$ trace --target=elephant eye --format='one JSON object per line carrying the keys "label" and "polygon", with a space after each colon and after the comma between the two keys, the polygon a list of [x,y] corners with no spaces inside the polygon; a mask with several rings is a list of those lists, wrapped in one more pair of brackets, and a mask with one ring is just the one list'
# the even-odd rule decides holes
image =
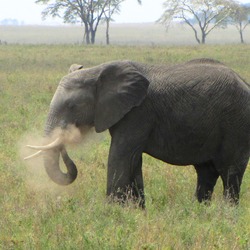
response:
{"label": "elephant eye", "polygon": [[76,105],[74,103],[70,102],[69,104],[68,102],[68,107],[71,111],[72,110],[74,109]]}

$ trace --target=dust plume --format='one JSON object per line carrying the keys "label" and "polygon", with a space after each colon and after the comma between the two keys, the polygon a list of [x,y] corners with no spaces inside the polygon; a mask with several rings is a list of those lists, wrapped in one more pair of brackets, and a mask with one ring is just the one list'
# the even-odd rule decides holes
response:
{"label": "dust plume", "polygon": [[[40,136],[40,137],[34,134],[28,134],[23,137],[20,149],[20,155],[23,159],[27,157],[27,155],[31,155],[35,153],[37,151],[33,149],[31,149],[26,145],[37,146],[41,146],[48,145],[52,142],[56,140],[60,142],[60,144],[63,144],[69,146],[79,145],[87,135],[90,130],[92,130],[88,127],[86,127],[79,129],[74,125],[70,125],[65,129],[57,128],[53,130],[53,131],[49,137],[44,137]],[[29,161],[33,159],[28,159]],[[38,155],[38,157],[42,154]]]}
{"label": "dust plume", "polygon": [[[69,125],[66,129],[56,128],[53,132],[50,137],[45,137],[36,132],[28,133],[23,135],[19,142],[19,156],[26,168],[25,180],[27,185],[33,189],[38,191],[45,190],[50,190],[51,193],[51,186],[53,186],[53,192],[63,190],[63,188],[53,183],[48,177],[43,165],[43,160],[42,153],[36,157],[26,160],[23,159],[37,152],[38,151],[27,147],[26,145],[31,145],[42,146],[52,142],[57,138],[60,138],[61,142],[66,145],[67,148],[71,148],[80,144],[87,143],[91,140],[90,139],[94,133],[91,133],[93,130],[88,127],[83,128],[79,129],[73,125]],[[62,167],[65,164],[61,164]]]}
{"label": "dust plume", "polygon": [[54,130],[50,137],[46,139],[49,142],[59,138],[61,139],[63,144],[68,145],[79,145],[83,140],[86,136],[90,130],[90,127],[77,128],[75,125],[68,125],[66,129],[57,128],[55,129]]}

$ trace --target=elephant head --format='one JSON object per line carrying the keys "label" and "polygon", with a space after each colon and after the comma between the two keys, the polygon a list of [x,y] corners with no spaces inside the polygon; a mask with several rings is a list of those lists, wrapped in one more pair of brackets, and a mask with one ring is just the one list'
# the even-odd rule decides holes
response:
{"label": "elephant head", "polygon": [[[119,61],[103,64],[92,68],[82,69],[82,65],[75,65],[71,66],[69,74],[62,78],[51,102],[45,128],[45,137],[49,138],[53,135],[55,130],[59,127],[62,131],[66,131],[72,124],[78,128],[82,133],[92,127],[95,127],[96,132],[101,132],[111,127],[122,119],[132,108],[140,105],[147,94],[147,90],[149,83],[147,79],[143,76],[131,62],[127,61]],[[55,182],[61,185],[67,185],[73,182],[77,176],[77,169],[74,163],[69,157],[65,148],[67,141],[63,132],[61,132],[53,141],[44,146],[29,146],[39,151],[33,155],[43,154],[45,168],[50,178]],[[59,165],[60,154],[67,168],[67,173],[62,172]]]}

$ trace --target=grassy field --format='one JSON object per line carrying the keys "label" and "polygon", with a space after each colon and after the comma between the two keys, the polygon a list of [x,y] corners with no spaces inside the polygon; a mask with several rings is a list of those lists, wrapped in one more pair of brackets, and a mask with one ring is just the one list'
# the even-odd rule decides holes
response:
{"label": "grassy field", "polygon": [[[179,45],[196,45],[197,43],[194,37],[193,31],[187,25],[175,24],[171,25],[167,32],[163,25],[152,23],[130,24],[120,24],[112,23],[110,30],[110,38],[111,44],[120,45]],[[0,26],[0,40],[7,43],[30,44],[81,44],[83,40],[83,27],[79,26]],[[226,29],[220,29],[218,28],[212,31],[207,38],[207,44],[236,44],[240,43],[240,36],[235,26],[230,26]],[[97,32],[96,39],[96,44],[101,45],[105,44],[105,25],[100,25]],[[244,32],[244,38],[246,43],[250,43],[250,25]]]}
{"label": "grassy field", "polygon": [[143,211],[129,205],[124,207],[107,203],[105,198],[106,180],[106,165],[110,139],[107,133],[92,136],[82,146],[68,150],[80,170],[78,179],[69,187],[60,187],[49,181],[40,161],[23,162],[22,158],[25,153],[23,145],[30,141],[42,136],[44,124],[50,101],[61,77],[67,73],[69,66],[73,63],[81,63],[88,67],[110,60],[127,59],[143,62],[172,64],[199,57],[210,57],[220,60],[232,68],[250,83],[250,45],[187,46],[183,47],[137,46],[86,47],[73,45],[8,45],[0,47],[0,210],[0,249],[105,249],[109,250],[148,249],[250,249],[250,166],[248,166],[243,181],[239,208],[229,206],[222,198],[222,183],[218,181],[211,205],[205,206],[197,203],[194,197],[196,178],[193,168],[171,166],[144,155],[143,169],[145,182],[146,202],[147,209]]}

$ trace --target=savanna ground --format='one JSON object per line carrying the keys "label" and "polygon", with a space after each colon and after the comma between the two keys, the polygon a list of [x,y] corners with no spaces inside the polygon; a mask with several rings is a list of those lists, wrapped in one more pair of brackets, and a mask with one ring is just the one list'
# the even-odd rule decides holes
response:
{"label": "savanna ground", "polygon": [[[110,40],[111,44],[116,45],[164,45],[173,46],[196,45],[197,43],[194,37],[194,34],[191,28],[184,24],[172,24],[167,30],[163,25],[154,23],[124,24],[111,23],[110,32]],[[0,26],[0,39],[3,43],[40,44],[81,44],[83,41],[83,37],[84,27],[77,25],[69,26]],[[240,43],[240,37],[236,27],[231,25],[225,29],[219,28],[214,29],[207,37],[206,42],[208,44],[236,44]],[[97,31],[96,38],[96,45],[105,45],[105,34],[106,30],[104,25],[100,25]],[[250,43],[250,25],[244,30],[244,39],[246,43]],[[197,26],[199,36],[199,29]]]}
{"label": "savanna ground", "polygon": [[24,148],[24,144],[38,142],[43,133],[43,128],[50,101],[61,77],[65,75],[71,63],[82,63],[86,68],[111,60],[129,59],[142,62],[172,64],[199,57],[211,57],[222,61],[250,82],[250,45],[215,45],[174,47],[158,46],[103,46],[87,47],[74,45],[4,45],[0,47],[0,210],[0,249],[115,249],[250,249],[250,166],[247,168],[242,185],[240,205],[236,208],[229,205],[222,199],[222,182],[218,180],[211,205],[207,206],[198,203],[194,196],[196,177],[195,172],[191,166],[171,166],[145,155],[143,166],[147,207],[144,212],[132,205],[122,207],[116,204],[109,204],[105,199],[107,158],[110,139],[108,133],[90,136],[83,145],[69,150],[70,155],[75,161],[79,171],[79,176],[73,184],[67,187],[60,187],[49,180],[39,160],[30,161],[26,163],[21,159],[28,153]]}

